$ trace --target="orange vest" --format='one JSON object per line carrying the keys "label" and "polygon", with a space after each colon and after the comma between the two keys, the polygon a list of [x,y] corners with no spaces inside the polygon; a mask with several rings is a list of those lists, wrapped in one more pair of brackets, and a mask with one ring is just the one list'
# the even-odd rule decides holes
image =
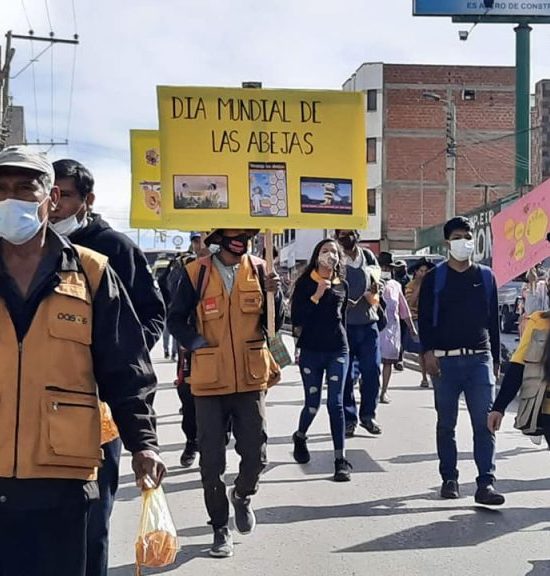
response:
{"label": "orange vest", "polygon": [[25,338],[19,343],[8,311],[4,302],[0,301],[0,477],[33,478],[57,478],[90,480],[96,478],[96,467],[100,464],[102,456],[100,445],[100,414],[91,352],[92,332],[92,296],[89,289],[99,286],[107,264],[107,258],[90,250],[77,247],[81,262],[86,274],[70,271],[60,272],[61,282],[39,305]]}
{"label": "orange vest", "polygon": [[[280,380],[280,370],[269,350],[262,328],[261,318],[264,307],[264,298],[259,280],[248,256],[243,256],[231,294],[228,294],[222,279],[215,265],[209,260],[210,271],[203,295],[197,307],[197,330],[209,343],[210,347],[196,350],[192,353],[190,383],[193,395],[202,396],[225,395],[266,389]],[[206,262],[203,258],[188,264],[187,269],[192,283],[196,288],[201,265]]]}

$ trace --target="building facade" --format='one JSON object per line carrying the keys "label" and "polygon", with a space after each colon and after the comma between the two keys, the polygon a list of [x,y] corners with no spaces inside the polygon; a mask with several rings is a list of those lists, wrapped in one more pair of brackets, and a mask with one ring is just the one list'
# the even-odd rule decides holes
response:
{"label": "building facade", "polygon": [[[369,214],[369,230],[364,234],[378,234],[383,249],[410,250],[416,248],[416,229],[437,225],[445,220],[445,201],[448,188],[447,168],[447,149],[456,154],[456,214],[464,214],[511,194],[514,190],[515,144],[515,69],[511,67],[404,65],[365,63],[344,83],[343,90],[364,92],[366,105],[367,141],[368,198],[373,214]],[[448,102],[453,102],[455,107],[456,140],[450,150],[449,143],[450,116]]]}
{"label": "building facade", "polygon": [[542,80],[537,83],[535,88],[534,103],[532,111],[532,154],[531,163],[532,167],[531,180],[532,184],[537,186],[550,177],[550,80]]}

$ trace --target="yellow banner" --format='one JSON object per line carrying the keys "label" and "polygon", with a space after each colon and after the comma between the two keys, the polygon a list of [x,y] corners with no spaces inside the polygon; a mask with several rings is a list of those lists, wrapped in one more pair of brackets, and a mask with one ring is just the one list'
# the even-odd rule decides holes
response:
{"label": "yellow banner", "polygon": [[162,227],[166,228],[202,230],[221,227],[274,229],[295,228],[366,228],[366,160],[363,94],[335,91],[269,90],[161,86],[157,88],[162,159],[161,178],[163,193]]}
{"label": "yellow banner", "polygon": [[132,188],[130,221],[132,228],[161,228],[161,204],[160,181],[161,174],[160,163],[160,147],[159,132],[155,130],[130,130],[131,158]]}

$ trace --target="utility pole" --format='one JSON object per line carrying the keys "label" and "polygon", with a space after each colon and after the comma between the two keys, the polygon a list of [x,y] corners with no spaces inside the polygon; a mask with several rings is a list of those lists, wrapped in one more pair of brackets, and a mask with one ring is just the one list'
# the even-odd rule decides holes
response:
{"label": "utility pole", "polygon": [[[12,39],[46,42],[53,44],[59,43],[76,45],[80,44],[78,34],[74,34],[73,39],[61,38],[56,38],[52,31],[48,37],[35,36],[31,30],[28,35],[13,34],[11,30],[6,33],[6,52],[4,64],[2,67],[1,56],[0,52],[0,151],[5,145],[10,132],[10,116],[9,116],[11,105],[9,91],[10,87],[9,83],[10,77],[11,63],[15,54],[15,50],[12,46]],[[48,145],[63,144],[67,144],[66,140],[65,142],[51,142],[43,143]],[[38,141],[31,144],[43,144]]]}
{"label": "utility pole", "polygon": [[447,161],[446,166],[448,188],[446,198],[446,219],[447,221],[454,217],[456,213],[456,161],[457,157],[456,140],[456,108],[450,88],[447,94],[447,98],[445,102],[446,106],[447,121],[446,138],[446,155]]}
{"label": "utility pole", "polygon": [[522,192],[524,187],[530,183],[530,142],[531,138],[530,125],[530,35],[532,29],[527,22],[520,22],[515,29],[516,35],[516,169],[515,180],[516,190]]}

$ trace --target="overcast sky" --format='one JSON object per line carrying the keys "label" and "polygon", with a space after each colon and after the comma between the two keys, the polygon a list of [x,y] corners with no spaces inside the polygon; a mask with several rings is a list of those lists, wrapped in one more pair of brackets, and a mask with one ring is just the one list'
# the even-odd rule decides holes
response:
{"label": "overcast sky", "polygon": [[[412,18],[412,0],[76,0],[76,26],[81,42],[80,46],[57,45],[34,65],[34,79],[31,66],[10,84],[15,104],[25,105],[28,140],[66,139],[73,58],[76,50],[76,64],[71,121],[69,128],[69,146],[53,147],[51,158],[74,157],[91,168],[96,178],[97,205],[114,226],[126,231],[130,193],[129,128],[157,128],[156,84],[188,85],[239,86],[242,80],[259,80],[268,88],[338,88],[364,62],[491,65],[514,65],[514,28],[510,25],[479,25],[466,43],[458,40],[459,27],[446,18]],[[29,27],[27,16],[37,36],[49,34],[47,7],[56,37],[71,37],[75,32],[72,0],[0,0],[0,20],[4,31],[27,34]],[[532,35],[532,81],[550,77],[550,30],[538,25]],[[31,60],[31,42],[16,40],[12,74],[16,74]],[[48,45],[33,41],[34,55]],[[53,56],[53,119],[52,123],[52,52]]]}

